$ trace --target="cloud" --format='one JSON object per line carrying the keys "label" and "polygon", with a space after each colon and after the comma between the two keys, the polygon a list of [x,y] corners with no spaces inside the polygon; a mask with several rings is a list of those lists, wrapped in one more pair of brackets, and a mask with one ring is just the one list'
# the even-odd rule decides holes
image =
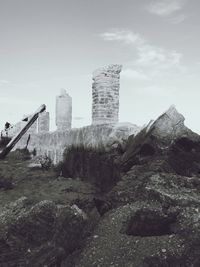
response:
{"label": "cloud", "polygon": [[145,96],[144,95],[147,97],[156,97],[160,96],[163,97],[167,97],[171,95],[172,93],[172,88],[171,88],[167,86],[165,86],[165,87],[153,84],[152,85],[144,86],[139,88],[139,90],[137,90],[137,95]]}
{"label": "cloud", "polygon": [[131,79],[141,81],[147,81],[149,80],[148,76],[146,76],[142,71],[134,70],[136,69],[127,68],[123,70],[122,71],[121,75],[122,79],[124,77],[126,79]]}
{"label": "cloud", "polygon": [[[180,67],[180,61],[182,57],[180,53],[162,48],[151,44],[143,37],[139,34],[133,32],[129,30],[119,30],[115,29],[115,30],[110,31],[100,34],[100,37],[105,41],[115,41],[119,42],[123,44],[129,45],[130,48],[133,49],[137,57],[133,64],[136,67],[143,67],[143,68],[147,67],[152,69],[152,67],[159,69],[169,69],[173,67]],[[137,75],[142,73],[140,71]],[[128,76],[130,73],[128,71]],[[136,76],[136,73],[133,74]]]}
{"label": "cloud", "polygon": [[113,30],[109,32],[105,32],[101,34],[100,35],[101,38],[106,41],[116,41],[121,42],[127,44],[134,44],[138,45],[143,43],[143,38],[138,34],[128,30],[123,30],[113,29]]}
{"label": "cloud", "polygon": [[171,15],[176,12],[181,10],[183,7],[185,3],[185,0],[154,0],[154,1],[150,3],[147,7],[147,10],[151,13],[162,17],[166,17]]}
{"label": "cloud", "polygon": [[142,66],[155,67],[153,68],[158,67],[161,69],[169,69],[173,67],[179,67],[180,61],[183,55],[175,51],[169,51],[166,49],[147,44],[144,44],[144,45],[137,48],[138,50],[138,58],[136,62],[137,65]]}
{"label": "cloud", "polygon": [[170,22],[174,24],[178,24],[181,23],[186,20],[187,16],[184,14],[180,14],[175,17],[169,19]]}
{"label": "cloud", "polygon": [[7,80],[2,79],[1,81],[0,79],[0,85],[4,85],[12,83],[11,82]]}

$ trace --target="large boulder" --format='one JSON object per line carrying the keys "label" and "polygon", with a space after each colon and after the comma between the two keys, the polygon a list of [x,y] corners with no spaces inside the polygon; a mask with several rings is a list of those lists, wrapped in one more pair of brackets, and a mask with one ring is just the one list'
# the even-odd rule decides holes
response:
{"label": "large boulder", "polygon": [[200,244],[199,240],[200,226],[199,213],[200,197],[200,137],[187,128],[184,124],[184,117],[172,106],[155,121],[146,126],[135,136],[130,136],[124,148],[125,152],[114,159],[114,163],[120,170],[120,178],[116,185],[106,194],[103,202],[99,200],[95,202],[100,209],[102,217],[94,232],[88,239],[81,251],[74,256],[70,264],[63,262],[63,267],[74,266],[78,267],[99,266],[165,267],[169,266],[198,267],[200,263],[199,258]]}
{"label": "large boulder", "polygon": [[75,204],[73,207],[60,205],[56,205],[51,201],[42,201],[34,205],[29,202],[27,198],[23,197],[0,210],[0,249],[1,253],[0,258],[0,266],[4,267],[29,266],[35,267],[42,266],[59,266],[62,260],[79,247],[84,234],[84,226],[86,225],[87,219],[86,215]]}
{"label": "large boulder", "polygon": [[[176,110],[174,106],[171,106],[168,110],[158,117],[158,119],[153,122],[151,122],[144,128],[135,136],[130,136],[127,142],[126,150],[120,160],[121,169],[125,172],[129,170],[132,166],[138,164],[142,164],[150,160],[158,158],[166,160],[172,168],[178,169],[179,163],[173,164],[173,157],[177,161],[181,160],[180,154],[184,154],[184,159],[185,163],[193,153],[192,158],[199,159],[200,143],[200,136],[193,132],[184,125],[184,117]],[[190,175],[183,172],[179,174]],[[190,161],[190,165],[194,163]],[[184,162],[179,164],[184,165]],[[197,152],[196,154],[192,152]],[[187,166],[188,169],[188,163]]]}
{"label": "large boulder", "polygon": [[128,204],[117,208],[104,215],[93,233],[87,240],[82,250],[75,254],[71,261],[63,261],[62,267],[71,267],[106,266],[161,267],[176,267],[181,266],[186,267],[199,267],[200,245],[199,239],[200,229],[199,210],[194,207],[164,207],[155,201],[137,201],[134,203]]}
{"label": "large boulder", "polygon": [[[72,264],[68,265],[68,262],[63,262],[62,267],[76,266],[77,267],[93,267],[97,266],[101,267],[106,266],[131,266],[135,267],[154,266],[169,266],[176,267],[185,265],[178,265],[184,262],[182,259],[184,254],[185,246],[182,237],[175,233],[172,229],[173,225],[176,221],[177,216],[176,212],[170,211],[167,215],[158,204],[151,202],[138,202],[119,207],[104,215],[94,232],[88,239],[84,247],[80,253],[74,257]],[[158,258],[157,262],[164,262],[160,265],[146,265],[147,259],[151,259]],[[142,230],[140,226],[144,226]],[[162,228],[167,227],[167,229]]]}
{"label": "large boulder", "polygon": [[188,131],[184,124],[185,119],[184,116],[177,111],[174,105],[171,105],[169,109],[160,116],[158,118],[155,122],[153,122],[151,126],[147,131],[151,131],[151,134],[165,140],[166,138],[167,140],[165,141],[177,139],[177,137],[187,133]]}

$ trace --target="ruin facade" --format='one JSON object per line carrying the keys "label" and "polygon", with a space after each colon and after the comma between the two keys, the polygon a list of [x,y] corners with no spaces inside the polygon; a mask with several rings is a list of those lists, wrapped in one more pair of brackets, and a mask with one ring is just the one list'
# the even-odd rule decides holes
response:
{"label": "ruin facade", "polygon": [[[101,138],[98,142],[103,143],[104,139],[110,136],[110,130],[106,128],[118,126],[119,104],[120,74],[122,69],[122,65],[111,65],[97,70],[93,73],[92,96],[93,101],[92,104],[92,126],[88,126],[88,132],[85,128],[76,130],[75,128],[71,130],[72,122],[72,99],[65,89],[61,89],[60,95],[56,96],[56,121],[57,131],[53,132],[49,132],[50,117],[49,112],[44,112],[39,116],[37,121],[33,124],[15,148],[24,148],[27,144],[27,140],[29,140],[28,149],[32,150],[36,149],[38,155],[44,155],[46,154],[55,162],[62,160],[63,151],[66,146],[84,144],[91,144],[94,140],[94,147],[96,143],[96,139]],[[27,122],[28,121],[21,121],[13,126],[9,133],[13,136],[14,133],[18,133]],[[99,129],[107,129],[109,132],[102,133],[98,138]],[[30,115],[25,117],[29,119]],[[113,131],[111,135],[113,139]]]}
{"label": "ruin facade", "polygon": [[119,110],[119,100],[120,78],[120,73],[122,69],[122,65],[109,65],[109,66],[96,70],[93,74],[92,97],[92,125],[103,124],[114,124],[118,122]]}
{"label": "ruin facade", "polygon": [[39,115],[38,122],[38,133],[45,133],[49,132],[50,126],[50,117],[49,112],[44,111],[44,112]]}
{"label": "ruin facade", "polygon": [[19,122],[14,125],[12,125],[8,131],[8,136],[11,137],[15,136],[20,131],[22,127],[22,122],[21,121]]}
{"label": "ruin facade", "polygon": [[[28,130],[26,134],[36,134],[37,132],[37,122],[36,120]],[[30,115],[25,115],[24,114],[23,119],[21,122],[21,129],[25,126],[30,119],[32,115],[33,114],[28,114]],[[25,119],[27,120],[24,121],[24,119]]]}
{"label": "ruin facade", "polygon": [[71,129],[72,121],[72,97],[67,94],[65,89],[61,89],[60,95],[56,97],[56,122],[57,130],[60,131],[64,131],[69,130]]}

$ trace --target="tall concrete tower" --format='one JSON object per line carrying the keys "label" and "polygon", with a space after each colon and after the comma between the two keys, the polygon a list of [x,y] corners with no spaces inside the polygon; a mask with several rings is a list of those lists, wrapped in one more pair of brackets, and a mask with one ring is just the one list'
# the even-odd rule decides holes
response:
{"label": "tall concrete tower", "polygon": [[39,115],[38,122],[38,133],[45,133],[49,132],[50,121],[50,117],[49,112],[44,111],[44,112]]}
{"label": "tall concrete tower", "polygon": [[72,119],[72,97],[67,94],[65,89],[61,89],[60,95],[56,97],[56,122],[57,130],[60,131],[65,131],[71,129]]}
{"label": "tall concrete tower", "polygon": [[122,69],[122,65],[109,65],[109,66],[96,70],[93,74],[92,97],[93,100],[92,105],[92,124],[94,125],[101,124],[116,123],[118,122],[119,108],[119,99],[120,77],[120,73]]}

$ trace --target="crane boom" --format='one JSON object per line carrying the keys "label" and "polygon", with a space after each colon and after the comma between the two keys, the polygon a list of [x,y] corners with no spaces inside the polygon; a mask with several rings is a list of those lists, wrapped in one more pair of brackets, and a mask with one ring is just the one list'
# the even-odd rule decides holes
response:
{"label": "crane boom", "polygon": [[6,146],[0,153],[0,159],[4,159],[8,153],[9,153],[22,137],[28,130],[32,125],[38,118],[40,113],[44,112],[46,109],[46,105],[43,104],[36,110],[30,118],[29,120],[21,130],[20,132],[16,134]]}

